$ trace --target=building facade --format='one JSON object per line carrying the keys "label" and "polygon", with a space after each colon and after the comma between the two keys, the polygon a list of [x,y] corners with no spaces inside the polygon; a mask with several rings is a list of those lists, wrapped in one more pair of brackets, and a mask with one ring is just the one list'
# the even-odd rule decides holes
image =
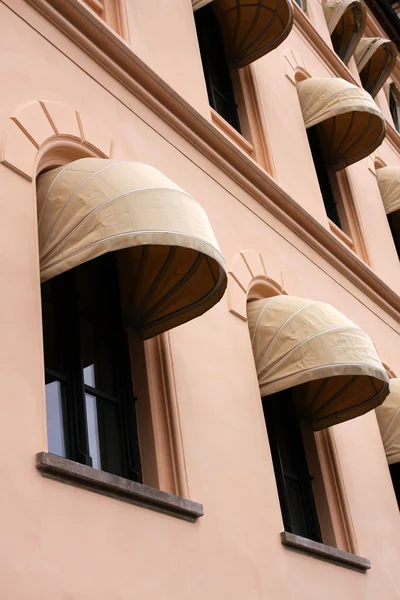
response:
{"label": "building facade", "polygon": [[3,0],[0,4],[2,97],[0,105],[1,136],[0,268],[2,276],[0,351],[2,505],[1,596],[4,600],[175,599],[395,599],[400,597],[400,492],[399,403],[400,263],[400,63],[388,24],[397,29],[394,10],[385,21],[374,5],[358,0],[293,2],[289,0]]}

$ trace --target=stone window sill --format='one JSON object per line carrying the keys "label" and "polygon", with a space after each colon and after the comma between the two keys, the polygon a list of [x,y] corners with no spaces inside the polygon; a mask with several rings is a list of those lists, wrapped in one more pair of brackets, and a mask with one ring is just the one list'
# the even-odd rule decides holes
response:
{"label": "stone window sill", "polygon": [[45,452],[41,452],[36,455],[36,466],[43,476],[83,488],[159,512],[192,522],[203,516],[203,506],[199,503],[135,482],[119,476],[113,475],[53,454]]}
{"label": "stone window sill", "polygon": [[301,552],[332,563],[365,573],[371,566],[369,559],[320,543],[308,539],[285,531],[280,533],[282,544],[290,549]]}

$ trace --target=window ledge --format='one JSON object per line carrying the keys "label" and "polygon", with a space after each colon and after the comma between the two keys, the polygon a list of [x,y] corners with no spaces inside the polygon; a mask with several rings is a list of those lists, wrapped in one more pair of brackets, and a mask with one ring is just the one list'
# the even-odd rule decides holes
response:
{"label": "window ledge", "polygon": [[353,239],[349,236],[339,227],[332,221],[328,218],[329,224],[330,229],[334,235],[351,250],[355,253],[355,248],[354,244]]}
{"label": "window ledge", "polygon": [[149,509],[192,522],[203,516],[203,506],[199,503],[123,478],[46,452],[41,452],[36,455],[36,466],[43,476],[80,487]]}
{"label": "window ledge", "polygon": [[329,546],[285,531],[281,533],[281,541],[283,545],[292,549],[333,563],[342,566],[364,573],[371,568],[369,559],[338,549],[334,547]]}
{"label": "window ledge", "polygon": [[242,150],[248,154],[252,155],[254,151],[254,146],[240,133],[233,127],[218,113],[210,106],[211,117],[212,123],[218,127],[221,132],[232,140]]}

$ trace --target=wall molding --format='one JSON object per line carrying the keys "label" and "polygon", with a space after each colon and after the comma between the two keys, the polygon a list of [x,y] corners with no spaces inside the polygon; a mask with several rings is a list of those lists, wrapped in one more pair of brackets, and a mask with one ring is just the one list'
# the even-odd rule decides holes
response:
{"label": "wall molding", "polygon": [[[288,293],[284,290],[283,273],[274,274],[275,279],[267,271],[262,254],[254,250],[244,250],[234,255],[228,274],[228,282],[227,291],[229,312],[230,312],[245,322],[247,321],[247,302],[249,293],[253,287],[255,291],[254,295],[258,297],[267,297],[271,295],[285,294]],[[263,290],[267,291],[264,295]]]}

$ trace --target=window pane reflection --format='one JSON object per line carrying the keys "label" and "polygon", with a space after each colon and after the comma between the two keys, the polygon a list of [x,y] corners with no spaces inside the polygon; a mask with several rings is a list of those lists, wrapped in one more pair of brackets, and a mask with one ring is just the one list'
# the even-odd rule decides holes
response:
{"label": "window pane reflection", "polygon": [[87,428],[89,448],[89,452],[92,459],[92,465],[94,468],[101,469],[100,445],[99,436],[98,424],[97,403],[96,399],[93,395],[87,394],[85,395]]}
{"label": "window pane reflection", "polygon": [[46,384],[46,411],[48,440],[48,448],[49,452],[60,456],[65,457],[66,453],[63,422],[64,423],[62,401],[62,384],[58,381],[53,381],[53,382]]}

